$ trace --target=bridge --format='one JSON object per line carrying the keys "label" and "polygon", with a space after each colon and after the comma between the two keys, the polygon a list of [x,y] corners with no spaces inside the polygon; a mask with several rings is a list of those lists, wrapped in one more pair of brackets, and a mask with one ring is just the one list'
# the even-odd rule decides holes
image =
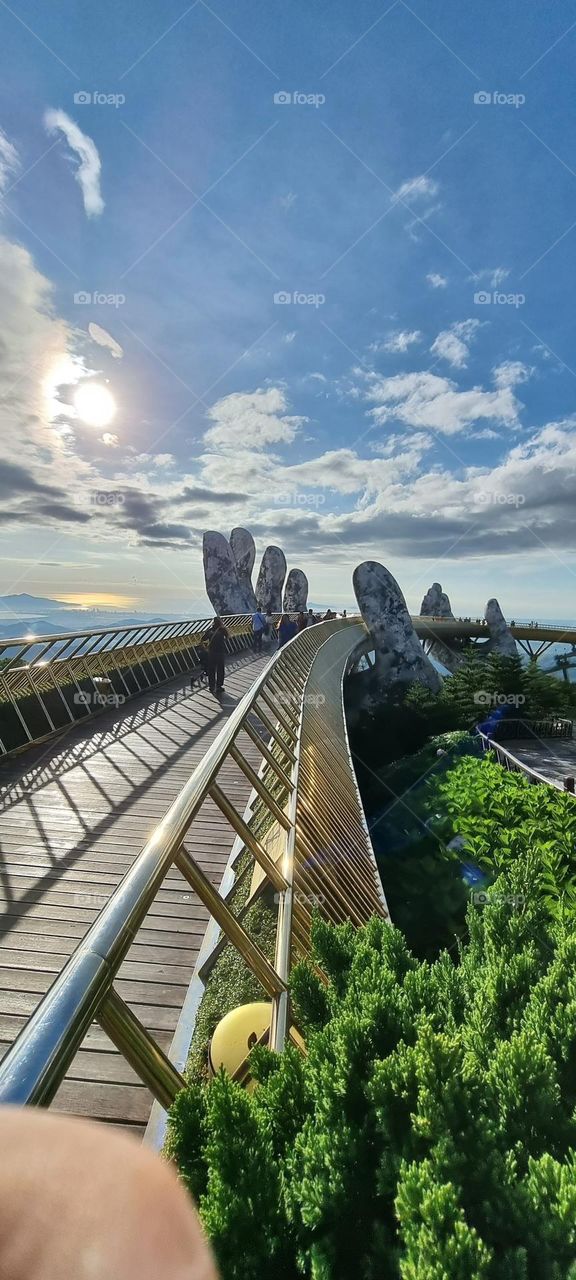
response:
{"label": "bridge", "polygon": [[[387,912],[348,749],[342,697],[343,677],[366,646],[367,634],[360,618],[338,619],[309,628],[272,657],[252,653],[250,619],[242,614],[228,619],[226,691],[219,702],[204,688],[199,651],[210,621],[202,620],[12,639],[0,647],[0,751],[4,754],[0,823],[0,1101],[43,1103],[120,1126],[139,1137],[182,1085],[194,1011],[208,970],[228,938],[260,981],[272,1007],[271,1041],[280,1048],[286,1036],[286,983],[293,958],[307,954],[312,900],[328,919],[361,921]],[[265,957],[242,924],[248,907],[259,895],[273,892],[278,903],[275,956]],[[486,639],[487,629],[479,621],[414,617],[413,624],[422,641]],[[525,623],[512,627],[516,640],[537,645],[536,656],[552,643],[576,644],[576,631]],[[232,889],[243,881],[247,890],[241,910],[232,909]]]}
{"label": "bridge", "polygon": [[[272,1005],[271,1041],[280,1048],[286,1035],[287,979],[292,958],[308,953],[312,900],[329,919],[362,921],[386,909],[349,754],[342,699],[343,676],[366,632],[356,619],[321,623],[306,630],[271,658],[253,656],[250,618],[230,618],[225,693],[219,703],[199,682],[198,647],[207,630],[207,621],[130,632],[23,638],[0,675],[7,728],[21,739],[4,763],[4,792],[0,821],[0,995],[0,1101],[41,1103],[144,1133],[154,1099],[165,1108],[182,1085],[187,1046],[181,1023],[193,974],[199,984],[199,954],[208,923],[213,955],[228,938],[258,978]],[[271,889],[279,901],[275,957],[266,957],[241,923],[252,900]],[[230,887],[244,877],[249,888],[242,910],[230,906]],[[203,976],[209,967],[205,944],[201,959]],[[251,863],[233,877],[247,852]]]}

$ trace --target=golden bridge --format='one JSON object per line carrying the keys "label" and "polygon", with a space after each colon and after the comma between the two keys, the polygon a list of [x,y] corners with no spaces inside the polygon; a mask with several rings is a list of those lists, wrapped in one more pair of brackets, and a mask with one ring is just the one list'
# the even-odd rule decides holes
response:
{"label": "golden bridge", "polygon": [[[360,618],[337,619],[308,628],[272,656],[252,653],[250,617],[228,618],[226,691],[219,702],[204,687],[199,652],[209,619],[14,639],[0,645],[0,752],[3,756],[0,848],[0,1101],[47,1105],[107,1122],[158,1143],[159,1118],[181,1086],[196,1009],[210,967],[228,938],[257,977],[272,1007],[271,1043],[280,1049],[287,1034],[287,982],[292,962],[308,953],[312,901],[328,920],[360,922],[387,911],[351,760],[343,704],[343,679],[367,647],[367,633]],[[476,621],[414,617],[413,624],[424,644],[435,639],[475,642],[487,638],[487,627]],[[243,922],[253,900],[268,892],[278,904],[274,957],[266,957]],[[510,629],[533,659],[554,644],[576,645],[576,631],[522,622]],[[248,886],[243,908],[234,909],[232,891],[242,877]]]}

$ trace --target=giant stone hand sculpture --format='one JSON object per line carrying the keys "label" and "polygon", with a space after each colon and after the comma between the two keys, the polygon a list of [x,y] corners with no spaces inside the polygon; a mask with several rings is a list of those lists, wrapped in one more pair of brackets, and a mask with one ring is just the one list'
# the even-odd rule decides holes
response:
{"label": "giant stone hand sculpture", "polygon": [[414,629],[402,591],[391,573],[377,562],[365,561],[354,570],[353,584],[360,611],[374,641],[376,662],[375,667],[377,685],[381,691],[395,684],[407,684],[416,681],[436,692],[442,687],[442,679],[424,652]]}
{"label": "giant stone hand sculpture", "polygon": [[[442,591],[441,583],[434,583],[423,598],[420,613],[420,617],[437,618],[454,618],[448,595]],[[458,652],[447,644],[440,640],[435,639],[430,642],[429,653],[453,674],[462,664],[464,660],[463,654]],[[450,641],[456,645],[459,641]]]}
{"label": "giant stone hand sculpture", "polygon": [[283,611],[287,613],[293,613],[304,612],[307,606],[308,588],[308,579],[302,570],[298,569],[292,569],[289,573],[285,585],[283,603]]}
{"label": "giant stone hand sculpture", "polygon": [[[232,530],[230,542],[219,532],[207,531],[203,538],[203,556],[206,591],[215,612],[222,615],[253,613],[258,605],[266,612],[277,613],[282,612],[282,589],[286,573],[286,560],[281,548],[268,546],[263,555],[255,592],[252,583],[252,572],[255,560],[255,543],[249,531],[239,527]],[[284,607],[287,612],[306,608],[308,582],[302,570],[291,570],[286,585],[286,592],[298,600],[293,608]],[[294,597],[294,583],[299,589]]]}
{"label": "giant stone hand sculpture", "polygon": [[514,657],[519,656],[516,643],[509,629],[497,599],[491,598],[487,603],[485,611],[485,617],[490,637],[488,641],[481,645],[484,652],[496,653],[505,656]]}

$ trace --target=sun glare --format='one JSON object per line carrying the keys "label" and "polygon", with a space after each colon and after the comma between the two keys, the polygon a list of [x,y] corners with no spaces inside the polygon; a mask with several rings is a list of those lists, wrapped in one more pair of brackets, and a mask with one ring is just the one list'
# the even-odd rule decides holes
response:
{"label": "sun glare", "polygon": [[74,404],[79,417],[87,425],[98,427],[105,427],[112,421],[116,413],[116,403],[112,394],[106,387],[98,383],[84,382],[77,389],[74,395]]}

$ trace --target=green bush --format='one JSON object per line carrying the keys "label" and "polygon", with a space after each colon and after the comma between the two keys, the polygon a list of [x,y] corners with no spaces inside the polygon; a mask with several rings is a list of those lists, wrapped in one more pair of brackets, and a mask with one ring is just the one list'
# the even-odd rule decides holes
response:
{"label": "green bush", "polygon": [[573,797],[546,785],[533,785],[522,773],[505,771],[490,755],[479,758],[466,757],[460,760],[443,776],[430,780],[428,802],[432,811],[440,811],[432,825],[433,833],[447,844],[458,835],[464,844],[457,856],[476,864],[494,878],[508,869],[529,849],[538,860],[540,888],[548,909],[556,917],[576,918],[576,805]]}
{"label": "green bush", "polygon": [[[261,1084],[249,1095],[222,1074],[207,1088],[193,1087],[178,1097],[170,1116],[170,1143],[185,1180],[198,1199],[201,1216],[216,1252],[224,1280],[256,1280],[266,1274],[285,1280],[387,1280],[572,1280],[576,1249],[576,937],[567,923],[549,918],[538,855],[524,850],[496,881],[494,898],[482,909],[468,907],[468,940],[461,944],[459,961],[445,952],[432,963],[417,961],[399,930],[375,918],[360,930],[315,923],[313,963],[296,967],[292,984],[295,1017],[307,1031],[307,1057],[290,1048],[278,1057],[261,1048],[253,1053],[253,1072]],[[318,967],[329,977],[328,987],[317,978]]]}

